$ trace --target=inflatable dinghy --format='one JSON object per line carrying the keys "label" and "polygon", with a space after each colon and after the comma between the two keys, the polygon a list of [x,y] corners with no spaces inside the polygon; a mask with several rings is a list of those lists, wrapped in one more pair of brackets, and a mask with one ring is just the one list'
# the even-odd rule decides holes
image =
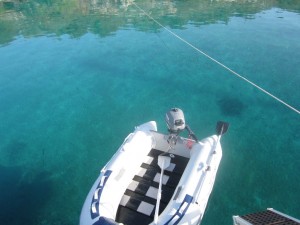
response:
{"label": "inflatable dinghy", "polygon": [[[144,225],[148,224],[171,225],[182,224],[195,225],[201,222],[210,194],[212,190],[222,154],[220,142],[221,135],[227,131],[229,124],[221,121],[217,123],[216,134],[199,141],[196,136],[185,122],[182,110],[173,107],[166,115],[166,120],[168,127],[169,133],[163,134],[157,131],[156,122],[151,121],[136,127],[133,133],[128,136],[109,162],[105,165],[90,191],[83,206],[80,218],[80,225]],[[179,134],[186,129],[189,137],[185,138],[179,135]]]}

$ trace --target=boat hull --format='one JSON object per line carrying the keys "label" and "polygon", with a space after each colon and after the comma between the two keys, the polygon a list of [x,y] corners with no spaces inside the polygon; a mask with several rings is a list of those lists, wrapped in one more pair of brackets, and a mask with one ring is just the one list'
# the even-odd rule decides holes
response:
{"label": "boat hull", "polygon": [[102,170],[99,176],[92,187],[85,201],[81,214],[80,221],[80,225],[102,225],[123,223],[128,225],[135,224],[141,225],[146,224],[154,225],[154,214],[158,183],[158,178],[160,175],[160,171],[157,165],[157,155],[167,151],[172,157],[170,168],[167,168],[163,188],[160,214],[158,218],[158,224],[182,224],[195,225],[201,222],[209,196],[212,190],[219,165],[222,155],[222,151],[218,136],[214,135],[197,142],[189,139],[183,138],[178,139],[175,147],[170,149],[168,139],[168,135],[161,134],[157,132],[156,123],[151,121],[136,128],[134,132],[130,134],[112,158]]}

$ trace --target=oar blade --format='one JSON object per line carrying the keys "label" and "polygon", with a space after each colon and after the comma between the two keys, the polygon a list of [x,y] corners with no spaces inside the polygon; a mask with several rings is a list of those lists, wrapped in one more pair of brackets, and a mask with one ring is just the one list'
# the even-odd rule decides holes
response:
{"label": "oar blade", "polygon": [[222,121],[218,121],[216,127],[216,131],[217,135],[222,135],[226,133],[229,127],[229,123]]}
{"label": "oar blade", "polygon": [[164,170],[168,167],[169,167],[171,159],[169,156],[163,155],[159,155],[158,158],[158,164],[161,169]]}

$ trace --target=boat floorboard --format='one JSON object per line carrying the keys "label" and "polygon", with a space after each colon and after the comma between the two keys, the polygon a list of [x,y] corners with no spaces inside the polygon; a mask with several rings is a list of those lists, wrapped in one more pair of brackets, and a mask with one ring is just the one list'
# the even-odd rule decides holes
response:
{"label": "boat floorboard", "polygon": [[[161,170],[157,163],[159,155],[164,152],[154,149],[153,148],[148,155],[150,159],[149,162],[142,163],[140,167],[142,173],[135,175],[131,183],[125,192],[117,212],[116,221],[128,225],[137,225],[135,224],[144,225],[149,224],[153,221],[157,195]],[[187,164],[189,159],[181,156],[175,155],[175,157],[171,159],[171,165],[164,172],[161,201],[160,205],[159,214],[163,211],[172,197]]]}

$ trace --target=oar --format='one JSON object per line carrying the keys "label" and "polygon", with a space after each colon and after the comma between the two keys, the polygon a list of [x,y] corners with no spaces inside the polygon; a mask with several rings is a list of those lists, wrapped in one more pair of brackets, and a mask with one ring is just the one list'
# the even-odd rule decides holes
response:
{"label": "oar", "polygon": [[227,132],[229,125],[229,123],[221,121],[218,121],[216,127],[216,132],[218,136],[218,139],[216,144],[218,144],[221,138],[221,136]]}
{"label": "oar", "polygon": [[171,159],[170,157],[162,154],[158,156],[158,164],[161,169],[161,173],[159,183],[159,187],[157,195],[157,199],[154,218],[154,223],[157,224],[158,222],[159,207],[161,198],[161,194],[162,184],[163,173],[166,168],[169,167]]}
{"label": "oar", "polygon": [[216,127],[217,136],[218,135],[222,135],[227,132],[229,125],[229,123],[221,121],[218,121]]}

